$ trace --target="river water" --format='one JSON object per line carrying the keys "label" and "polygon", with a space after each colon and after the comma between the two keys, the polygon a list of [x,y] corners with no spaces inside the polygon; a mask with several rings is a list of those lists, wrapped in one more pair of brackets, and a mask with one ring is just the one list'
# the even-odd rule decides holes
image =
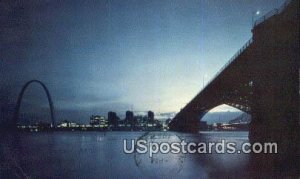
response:
{"label": "river water", "polygon": [[[144,139],[159,142],[174,142],[183,140],[197,142],[208,142],[224,140],[237,143],[237,145],[248,141],[248,132],[204,132],[197,134],[187,134],[171,132],[64,132],[53,132],[51,133],[41,132],[35,133],[27,133],[5,134],[1,135],[0,156],[0,177],[3,178],[76,178],[206,178],[247,177],[249,173],[247,168],[249,163],[250,154],[237,153],[233,154],[185,154],[181,153],[177,154],[170,153],[166,154],[157,153],[151,159],[148,154],[142,154],[135,152],[131,154],[124,153],[123,148],[123,139]],[[130,148],[130,141],[126,147]]]}

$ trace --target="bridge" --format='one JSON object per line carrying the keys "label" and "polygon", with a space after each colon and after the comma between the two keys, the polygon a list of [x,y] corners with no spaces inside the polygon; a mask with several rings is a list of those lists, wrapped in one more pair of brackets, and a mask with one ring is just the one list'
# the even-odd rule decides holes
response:
{"label": "bridge", "polygon": [[299,0],[292,0],[284,3],[281,7],[270,12],[256,21],[252,30],[252,37],[229,61],[216,75],[207,85],[204,89],[197,94],[171,121],[169,125],[170,130],[184,132],[198,132],[200,119],[211,109],[222,104],[226,104],[239,109],[251,115],[252,119],[249,128],[249,139],[257,141],[267,140],[284,141],[291,138],[297,134],[299,130],[299,78],[300,80],[299,62]]}

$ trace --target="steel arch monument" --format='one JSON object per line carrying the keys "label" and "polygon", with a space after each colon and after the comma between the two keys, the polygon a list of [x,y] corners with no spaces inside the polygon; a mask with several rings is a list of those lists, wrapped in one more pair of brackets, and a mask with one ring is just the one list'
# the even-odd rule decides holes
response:
{"label": "steel arch monument", "polygon": [[17,127],[17,124],[19,116],[20,108],[23,96],[25,91],[29,85],[33,83],[37,83],[41,85],[46,93],[49,104],[50,109],[51,121],[52,126],[56,127],[55,126],[55,114],[53,102],[49,91],[44,83],[38,80],[31,80],[27,82],[26,82],[22,88],[21,92],[19,94],[16,105],[15,112],[13,118],[13,127]]}

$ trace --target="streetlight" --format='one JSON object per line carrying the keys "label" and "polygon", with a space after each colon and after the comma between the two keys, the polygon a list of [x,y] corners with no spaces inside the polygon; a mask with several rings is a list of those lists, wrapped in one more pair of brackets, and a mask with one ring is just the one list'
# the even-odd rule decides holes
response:
{"label": "streetlight", "polygon": [[252,14],[252,27],[254,27],[254,23],[255,17],[256,16],[260,14],[260,11],[258,9],[257,11],[253,11]]}
{"label": "streetlight", "polygon": [[207,75],[206,73],[203,77],[203,85],[202,90],[204,87],[204,82],[207,77]]}

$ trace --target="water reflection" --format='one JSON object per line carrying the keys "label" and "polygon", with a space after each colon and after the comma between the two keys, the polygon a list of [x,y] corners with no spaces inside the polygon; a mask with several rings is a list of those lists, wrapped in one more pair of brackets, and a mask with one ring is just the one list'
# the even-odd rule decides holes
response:
{"label": "water reflection", "polygon": [[[161,154],[159,153],[150,158],[148,153],[144,154],[135,153],[126,155],[123,151],[123,139],[144,139],[149,141],[164,142],[174,142],[184,140],[197,143],[202,142],[216,142],[222,139],[232,142],[236,142],[238,146],[248,141],[248,132],[210,132],[195,134],[187,134],[168,132],[152,132],[148,133],[140,132],[56,132],[54,133],[20,133],[10,134],[6,133],[1,135],[0,154],[1,173],[0,178],[24,178],[28,177],[35,178],[97,178],[101,177],[110,178],[155,178],[159,177],[180,178],[202,178],[247,177],[255,177],[263,175],[270,176],[270,173],[262,173],[259,169],[260,163],[268,163],[261,161],[262,157],[254,157],[249,154],[217,154],[213,152],[212,154]],[[252,166],[256,166],[255,170]],[[297,172],[292,175],[297,175]]]}

